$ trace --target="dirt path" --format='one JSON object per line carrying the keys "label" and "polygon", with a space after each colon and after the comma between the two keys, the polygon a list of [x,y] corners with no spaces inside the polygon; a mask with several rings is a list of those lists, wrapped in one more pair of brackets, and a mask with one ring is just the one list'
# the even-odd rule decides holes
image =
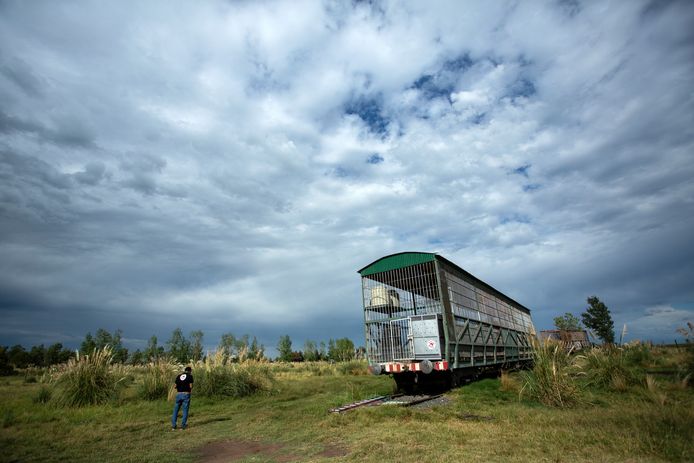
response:
{"label": "dirt path", "polygon": [[[284,445],[264,442],[228,440],[213,442],[207,444],[199,449],[200,463],[223,463],[234,462],[253,455],[261,455],[271,459],[278,463],[300,461],[304,459],[304,456],[292,453],[287,451]],[[323,451],[314,456],[329,458],[344,456],[348,454],[347,450],[338,446],[332,445],[326,445]]]}

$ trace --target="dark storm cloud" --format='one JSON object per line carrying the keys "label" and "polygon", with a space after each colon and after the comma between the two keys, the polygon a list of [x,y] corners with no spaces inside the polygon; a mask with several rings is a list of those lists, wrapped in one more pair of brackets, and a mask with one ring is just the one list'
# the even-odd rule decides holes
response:
{"label": "dark storm cloud", "polygon": [[95,148],[95,144],[91,133],[77,121],[73,120],[66,120],[59,122],[57,127],[53,128],[49,128],[41,124],[31,121],[23,120],[7,114],[0,111],[0,133],[4,133],[11,134],[17,131],[20,135],[24,132],[29,135],[35,135],[41,142],[62,145],[68,147]]}
{"label": "dark storm cloud", "polygon": [[105,165],[100,162],[90,162],[84,166],[84,170],[73,174],[74,177],[79,183],[92,186],[97,185],[100,181],[104,179],[106,175],[105,169]]}
{"label": "dark storm cloud", "polygon": [[0,67],[0,73],[1,73],[29,96],[34,97],[42,97],[44,84],[41,79],[34,74],[32,70],[24,61],[16,57],[9,62],[3,63]]}

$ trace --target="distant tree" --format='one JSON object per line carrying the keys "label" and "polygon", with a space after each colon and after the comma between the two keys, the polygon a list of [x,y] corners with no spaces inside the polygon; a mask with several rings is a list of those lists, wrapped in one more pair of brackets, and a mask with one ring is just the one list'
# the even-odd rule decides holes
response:
{"label": "distant tree", "polygon": [[9,353],[9,348],[5,346],[0,346],[0,376],[6,376],[14,374],[14,370],[10,362]]}
{"label": "distant tree", "polygon": [[328,359],[333,361],[337,361],[336,357],[336,353],[335,342],[332,338],[328,340],[327,349],[327,357]]}
{"label": "distant tree", "polygon": [[183,334],[182,330],[179,328],[175,328],[171,337],[167,342],[167,346],[169,347],[168,353],[173,359],[180,363],[187,363],[190,358],[190,344]]}
{"label": "distant tree", "polygon": [[562,330],[567,330],[572,331],[581,330],[581,326],[580,321],[577,317],[572,314],[568,312],[561,316],[553,318],[555,325],[557,329]]}
{"label": "distant tree", "polygon": [[82,355],[90,355],[97,347],[96,343],[90,332],[88,332],[85,337],[84,341],[82,342],[79,350]]}
{"label": "distant tree", "polygon": [[254,335],[253,338],[248,349],[248,358],[255,360],[259,360],[260,347],[259,346],[257,338]]}
{"label": "distant tree", "polygon": [[63,348],[62,343],[54,343],[46,349],[44,365],[53,365],[67,362],[73,355],[73,353],[71,350]]}
{"label": "distant tree", "polygon": [[60,363],[60,353],[63,348],[62,343],[54,343],[47,348],[44,360],[45,365],[51,365]]}
{"label": "distant tree", "polygon": [[106,330],[102,328],[98,328],[96,332],[94,340],[96,349],[102,349],[107,346],[113,347],[113,338],[111,334]]}
{"label": "distant tree", "polygon": [[320,355],[317,347],[315,342],[311,340],[306,340],[304,344],[303,356],[306,361],[315,361],[319,360]]}
{"label": "distant tree", "polygon": [[614,324],[609,310],[606,305],[595,296],[592,296],[586,299],[589,306],[582,315],[582,320],[584,325],[591,330],[606,344],[613,344],[615,335],[614,332]]}
{"label": "distant tree", "polygon": [[191,356],[194,361],[202,360],[203,356],[203,349],[202,340],[204,335],[201,330],[195,330],[190,333],[191,343]]}
{"label": "distant tree", "polygon": [[249,347],[250,349],[249,340],[250,336],[248,334],[244,334],[244,335],[236,339],[235,344],[236,355],[238,360],[242,362],[249,358]]}
{"label": "distant tree", "polygon": [[304,361],[304,357],[302,352],[300,351],[295,351],[291,352],[291,362],[302,362]]}
{"label": "distant tree", "polygon": [[137,349],[130,355],[129,362],[130,364],[135,365],[140,365],[145,363],[146,359],[144,353],[138,349]]}
{"label": "distant tree", "polygon": [[111,344],[113,355],[113,361],[117,363],[125,363],[128,358],[128,349],[123,346],[122,341],[122,330],[118,329],[111,335],[112,344]]}
{"label": "distant tree", "polygon": [[19,345],[14,345],[8,350],[7,354],[9,363],[16,369],[21,369],[25,368],[29,365],[30,361],[29,353],[25,350],[23,346]]}
{"label": "distant tree", "polygon": [[234,335],[230,333],[226,333],[221,336],[220,342],[217,349],[222,352],[223,358],[223,362],[226,363],[230,361],[234,358],[235,354],[234,350],[235,348],[236,340]]}
{"label": "distant tree", "polygon": [[324,341],[320,341],[319,346],[319,351],[318,349],[319,355],[319,360],[324,360],[328,358],[327,353],[326,343]]}
{"label": "distant tree", "polygon": [[29,364],[40,367],[41,366],[45,366],[46,350],[43,344],[37,346],[33,346],[29,352]]}
{"label": "distant tree", "polygon": [[265,359],[265,348],[264,344],[261,343],[258,348],[258,353],[257,351],[256,359],[260,361]]}
{"label": "distant tree", "polygon": [[152,335],[149,340],[146,348],[143,353],[143,362],[155,362],[166,354],[163,347],[158,345],[158,339],[156,335]]}
{"label": "distant tree", "polygon": [[330,338],[328,345],[328,356],[331,360],[338,361],[348,361],[353,359],[355,352],[354,343],[350,339],[346,338],[341,338],[334,341]]}
{"label": "distant tree", "polygon": [[279,355],[279,360],[284,361],[292,361],[292,342],[288,334],[280,337],[278,343],[277,348]]}
{"label": "distant tree", "polygon": [[[101,350],[108,346],[111,348],[114,363],[123,363],[127,361],[128,355],[128,350],[122,346],[122,330],[118,329],[112,334],[103,328],[99,328],[96,332],[95,336],[93,339],[93,346],[94,347],[83,353],[90,353],[97,349]],[[91,338],[90,332],[87,337]],[[85,343],[87,340],[85,337]]]}

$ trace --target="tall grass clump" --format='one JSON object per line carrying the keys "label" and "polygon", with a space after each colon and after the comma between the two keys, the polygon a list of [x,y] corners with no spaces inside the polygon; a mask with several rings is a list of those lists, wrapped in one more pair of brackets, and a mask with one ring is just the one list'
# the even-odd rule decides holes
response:
{"label": "tall grass clump", "polygon": [[47,385],[42,385],[35,395],[32,399],[33,402],[37,404],[46,404],[51,400],[52,396],[52,391]]}
{"label": "tall grass clump", "polygon": [[624,392],[631,386],[639,383],[644,374],[643,369],[633,364],[641,362],[640,357],[630,359],[629,355],[625,355],[625,349],[608,346],[593,348],[586,353],[578,356],[576,362],[583,375],[586,386],[600,389]]}
{"label": "tall grass clump", "polygon": [[194,368],[193,372],[195,379],[194,392],[198,395],[209,397],[243,397],[264,391],[270,391],[272,384],[272,376],[266,364],[250,361],[225,365],[220,355],[208,356],[208,357]]}
{"label": "tall grass clump", "polygon": [[89,355],[82,355],[78,353],[76,357],[70,359],[63,369],[58,373],[57,382],[59,393],[57,399],[58,405],[76,407],[105,403],[116,395],[119,381],[116,375],[112,373],[110,367],[113,357],[112,351],[108,346]]}
{"label": "tall grass clump", "polygon": [[137,389],[138,397],[145,400],[155,400],[167,398],[171,387],[174,382],[176,367],[167,359],[160,359],[145,366],[142,382]]}
{"label": "tall grass clump", "polygon": [[625,344],[622,348],[622,354],[627,365],[634,367],[639,367],[644,368],[654,366],[659,362],[654,355],[651,348],[648,344],[635,341],[634,343]]}
{"label": "tall grass clump", "polygon": [[666,393],[662,390],[656,379],[651,375],[646,375],[644,382],[646,397],[651,401],[657,405],[661,406],[665,405],[667,401],[667,397]]}
{"label": "tall grass clump", "polygon": [[543,343],[535,342],[533,357],[534,363],[532,370],[520,372],[522,385],[519,393],[519,397],[529,397],[549,406],[561,408],[569,407],[579,402],[579,395],[580,391],[572,374],[572,360],[569,353],[557,342],[547,341]]}

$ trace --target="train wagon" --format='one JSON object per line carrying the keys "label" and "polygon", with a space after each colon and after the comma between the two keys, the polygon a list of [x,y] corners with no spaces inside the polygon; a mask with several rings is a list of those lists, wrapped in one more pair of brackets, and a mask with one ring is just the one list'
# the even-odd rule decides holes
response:
{"label": "train wagon", "polygon": [[431,385],[456,386],[467,377],[474,377],[485,371],[521,366],[530,362],[532,355],[532,338],[536,335],[529,309],[477,278],[454,263],[435,253],[417,252],[403,252],[382,257],[358,271],[361,277],[365,327],[366,349],[370,372],[374,374],[392,374],[399,389],[409,392],[417,388]]}

